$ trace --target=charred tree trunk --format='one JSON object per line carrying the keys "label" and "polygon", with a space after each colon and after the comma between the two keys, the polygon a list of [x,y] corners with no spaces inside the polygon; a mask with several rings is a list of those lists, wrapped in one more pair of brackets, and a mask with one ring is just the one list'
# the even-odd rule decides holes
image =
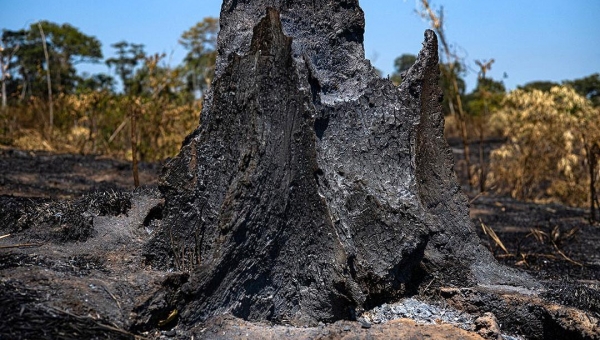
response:
{"label": "charred tree trunk", "polygon": [[590,221],[593,223],[597,221],[596,207],[597,203],[596,186],[596,175],[598,160],[598,156],[600,156],[600,147],[598,143],[593,143],[592,145],[587,147],[586,149],[588,156],[588,167],[590,179]]}
{"label": "charred tree trunk", "polygon": [[318,1],[227,1],[223,3],[215,82],[205,101],[201,126],[186,139],[179,155],[166,165],[160,184],[166,201],[162,226],[145,250],[153,265],[173,265],[176,253],[178,267],[192,272],[177,306],[183,321],[191,323],[225,312],[250,320],[290,321],[296,325],[351,318],[357,311],[416,292],[422,284],[459,284],[523,282],[522,278],[500,266],[480,244],[469,220],[467,203],[452,172],[452,154],[443,137],[437,39],[433,31],[426,31],[423,50],[399,87],[378,76],[363,54],[364,17],[357,0]]}

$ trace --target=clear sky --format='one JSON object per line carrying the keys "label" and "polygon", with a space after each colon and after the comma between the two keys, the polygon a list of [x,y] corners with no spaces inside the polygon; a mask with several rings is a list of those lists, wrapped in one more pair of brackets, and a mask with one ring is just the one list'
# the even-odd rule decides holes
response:
{"label": "clear sky", "polygon": [[[473,61],[496,59],[489,76],[503,80],[509,89],[534,80],[560,81],[583,77],[600,71],[600,0],[429,0],[434,7],[444,6],[447,39],[455,44],[471,69],[467,78],[468,88],[475,86],[476,67]],[[113,50],[109,45],[122,40],[144,44],[148,53],[166,52],[172,65],[178,64],[186,52],[177,42],[180,34],[207,16],[218,16],[221,0],[215,0],[32,0],[0,0],[0,28],[14,30],[24,28],[39,20],[71,24],[86,34],[96,36],[102,43],[105,58],[112,56]],[[385,74],[393,72],[393,59],[404,53],[417,53],[420,49],[424,31],[429,25],[415,13],[416,0],[359,0],[366,15],[365,51],[368,58]],[[79,69],[90,72],[108,72],[107,66],[102,64],[93,66],[85,65]]]}

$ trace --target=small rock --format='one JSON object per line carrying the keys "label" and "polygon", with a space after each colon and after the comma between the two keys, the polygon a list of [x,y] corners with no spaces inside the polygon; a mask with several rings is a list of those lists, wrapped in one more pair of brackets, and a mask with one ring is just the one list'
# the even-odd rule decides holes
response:
{"label": "small rock", "polygon": [[368,329],[371,328],[371,323],[370,323],[367,321],[361,318],[359,321],[359,324],[360,322],[362,328]]}
{"label": "small rock", "polygon": [[168,337],[173,337],[177,335],[176,330],[173,329],[165,332],[164,331],[164,335]]}
{"label": "small rock", "polygon": [[502,340],[503,338],[500,331],[500,327],[499,327],[495,316],[491,313],[487,312],[480,317],[475,320],[475,325],[477,333],[486,339],[492,340]]}
{"label": "small rock", "polygon": [[350,331],[351,330],[350,326],[344,326],[343,331]]}

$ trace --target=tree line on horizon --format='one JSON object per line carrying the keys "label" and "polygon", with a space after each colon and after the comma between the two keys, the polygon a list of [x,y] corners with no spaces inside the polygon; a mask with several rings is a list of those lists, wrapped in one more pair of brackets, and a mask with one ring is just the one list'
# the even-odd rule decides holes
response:
{"label": "tree line on horizon", "polygon": [[[173,67],[166,63],[164,54],[146,52],[144,45],[123,41],[112,44],[114,55],[105,59],[98,39],[70,25],[41,21],[23,30],[2,30],[0,53],[2,104],[0,115],[0,145],[29,149],[43,149],[61,152],[104,154],[133,161],[135,168],[138,161],[160,161],[177,153],[183,139],[198,125],[203,95],[212,82],[216,57],[216,39],[219,27],[217,18],[207,17],[182,34],[178,42],[188,51],[182,63]],[[534,81],[508,93],[502,81],[489,78],[488,72],[494,64],[494,59],[474,61],[478,72],[477,85],[467,94],[464,77],[469,68],[466,61],[455,54],[444,32],[442,9],[434,11],[427,0],[422,0],[421,15],[430,22],[440,41],[440,85],[444,93],[443,105],[447,137],[462,141],[465,177],[472,188],[481,192],[496,191],[520,199],[538,201],[556,201],[570,205],[594,207],[597,203],[597,188],[600,130],[600,74],[562,82]],[[416,55],[404,54],[396,58],[390,80],[398,85],[402,82],[403,74],[415,63]],[[77,64],[105,62],[112,74],[77,74]],[[488,138],[501,138],[505,143],[486,157],[484,150]]]}
{"label": "tree line on horizon", "polygon": [[[21,30],[3,30],[1,38],[0,65],[2,69],[2,105],[0,113],[0,144],[65,152],[105,154],[126,159],[136,158],[143,161],[158,161],[175,154],[183,138],[197,126],[204,93],[212,81],[216,56],[216,35],[218,31],[218,19],[208,17],[181,34],[179,43],[188,51],[182,63],[173,67],[166,63],[165,54],[145,52],[144,45],[123,41],[112,44],[114,55],[104,60],[101,42],[95,37],[84,33],[72,25],[41,21]],[[76,67],[81,63],[101,63],[107,64],[112,73],[79,74]]]}

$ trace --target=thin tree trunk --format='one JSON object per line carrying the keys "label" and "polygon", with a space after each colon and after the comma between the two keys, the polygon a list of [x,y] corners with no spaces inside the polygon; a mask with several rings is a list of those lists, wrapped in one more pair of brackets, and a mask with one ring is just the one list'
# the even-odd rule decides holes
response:
{"label": "thin tree trunk", "polygon": [[53,99],[51,82],[50,67],[50,63],[49,56],[47,48],[45,35],[40,22],[38,22],[39,31],[41,35],[43,48],[46,61],[46,74],[48,91],[49,109],[49,138],[52,139],[53,131],[53,122],[54,118],[53,111]]}
{"label": "thin tree trunk", "polygon": [[28,86],[28,82],[25,80],[23,80],[23,85],[20,97],[18,103],[21,104],[25,98],[27,93]]}
{"label": "thin tree trunk", "polygon": [[2,108],[3,112],[5,110],[7,105],[6,94],[6,84],[4,75],[3,74],[2,81]]}
{"label": "thin tree trunk", "polygon": [[486,189],[485,185],[486,183],[487,169],[484,157],[484,135],[483,118],[482,116],[479,125],[480,130],[479,133],[479,157],[480,175],[479,182],[480,192],[483,193]]}
{"label": "thin tree trunk", "polygon": [[595,192],[594,169],[595,167],[593,163],[594,159],[595,158],[593,154],[591,155],[590,156],[590,166],[589,164],[590,178],[590,218],[592,222],[596,220],[595,203]]}
{"label": "thin tree trunk", "polygon": [[491,66],[494,62],[494,58],[487,61],[483,61],[475,60],[476,64],[480,67],[479,79],[478,80],[480,84],[479,89],[484,105],[484,109],[479,121],[479,158],[480,176],[479,180],[480,192],[484,193],[487,173],[487,168],[484,156],[484,132],[485,120],[489,115],[489,110],[488,95],[490,94],[485,87],[485,83],[487,70],[491,70]]}
{"label": "thin tree trunk", "polygon": [[[486,98],[486,94],[484,92],[483,96],[484,104],[484,111],[480,118],[479,127],[479,168],[480,166],[479,189],[482,194],[485,190],[486,178],[487,174],[486,165],[484,157],[484,119],[488,116],[489,112],[488,103]],[[483,79],[485,79],[485,73],[484,71]]]}
{"label": "thin tree trunk", "polygon": [[4,111],[6,108],[7,103],[6,96],[6,79],[7,63],[4,63],[4,57],[0,55],[0,70],[2,73],[1,77],[2,85],[2,90],[1,88],[2,94],[2,110]]}
{"label": "thin tree trunk", "polygon": [[131,140],[132,160],[132,164],[134,183],[135,188],[139,187],[139,173],[138,169],[137,150],[137,134],[136,119],[137,114],[135,108],[131,114]]}
{"label": "thin tree trunk", "polygon": [[588,148],[589,169],[590,181],[590,218],[591,222],[596,222],[596,191],[595,186],[596,178],[595,174],[596,170],[597,159],[597,155],[600,154],[600,148],[597,143],[593,143],[595,144]]}
{"label": "thin tree trunk", "polygon": [[472,176],[470,156],[470,147],[465,118],[464,112],[462,104],[462,100],[460,96],[459,90],[456,79],[456,75],[452,71],[452,80],[454,89],[453,89],[456,94],[457,111],[456,109],[455,113],[455,117],[456,116],[460,126],[460,130],[464,153],[465,163],[467,171],[468,181],[470,188],[472,185]]}

